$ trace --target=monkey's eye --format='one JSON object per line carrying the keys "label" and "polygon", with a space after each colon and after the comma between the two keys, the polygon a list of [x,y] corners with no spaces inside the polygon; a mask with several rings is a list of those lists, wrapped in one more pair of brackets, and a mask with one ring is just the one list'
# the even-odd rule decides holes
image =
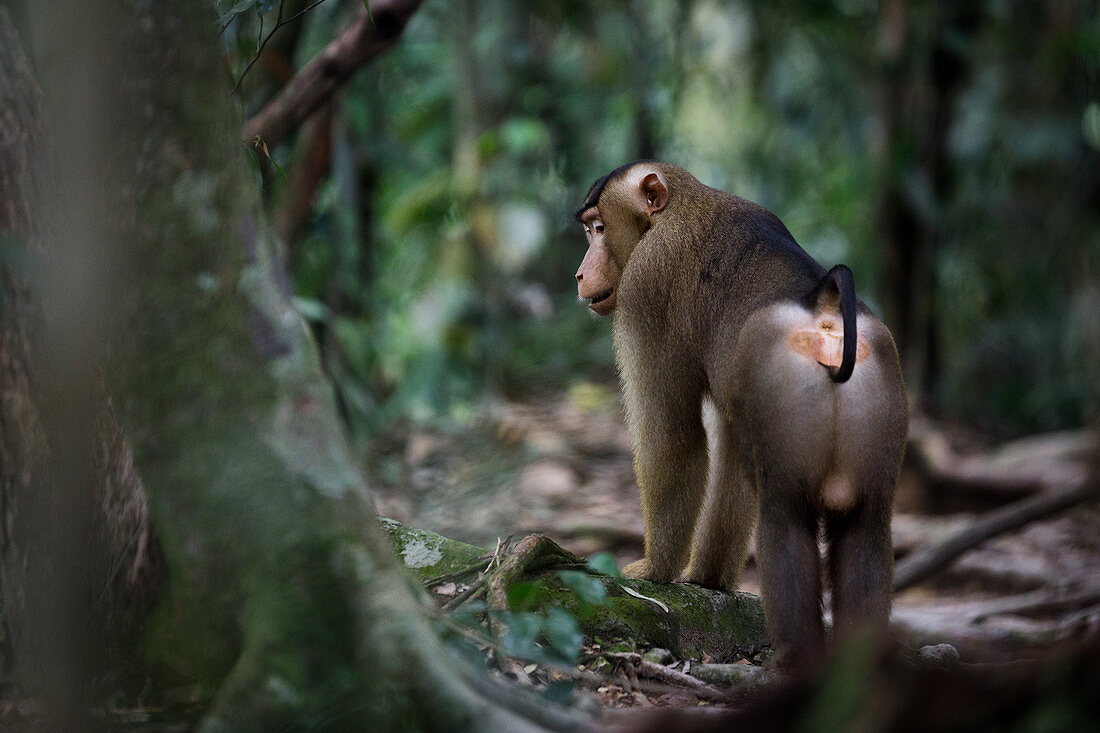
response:
{"label": "monkey's eye", "polygon": [[586,236],[591,236],[592,231],[590,227],[586,224],[584,225],[583,226],[584,232]]}
{"label": "monkey's eye", "polygon": [[604,231],[604,226],[602,223],[598,222],[594,224],[594,229],[595,233],[603,233]]}

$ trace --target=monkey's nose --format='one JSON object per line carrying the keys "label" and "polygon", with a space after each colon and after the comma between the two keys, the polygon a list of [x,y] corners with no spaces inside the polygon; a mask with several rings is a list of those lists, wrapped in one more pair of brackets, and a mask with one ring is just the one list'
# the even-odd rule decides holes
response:
{"label": "monkey's nose", "polygon": [[575,277],[578,282],[580,282],[583,280],[583,276],[581,272],[577,272],[579,273],[576,273]]}

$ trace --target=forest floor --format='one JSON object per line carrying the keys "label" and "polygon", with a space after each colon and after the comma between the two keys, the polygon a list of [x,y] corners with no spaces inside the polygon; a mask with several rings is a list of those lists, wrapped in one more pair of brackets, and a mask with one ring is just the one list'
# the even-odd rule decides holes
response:
{"label": "forest floor", "polygon": [[[500,402],[479,417],[462,425],[402,426],[372,441],[370,466],[379,514],[462,541],[493,548],[500,539],[542,532],[576,554],[612,553],[621,565],[642,555],[642,520],[629,443],[614,388],[585,383],[556,398],[526,403]],[[932,576],[895,596],[892,623],[895,634],[910,646],[950,643],[958,649],[963,662],[1006,662],[1036,657],[1057,646],[1100,636],[1100,509],[1095,503],[1076,507],[981,543]],[[998,447],[978,435],[913,419],[911,445],[895,503],[894,544],[898,559],[970,527],[987,513],[1036,492],[1056,492],[1084,480],[1088,453],[1097,451],[1095,434],[1078,433],[1041,436]],[[661,704],[662,697],[614,692],[599,699],[605,705]],[[755,568],[751,558],[741,588],[759,592]]]}

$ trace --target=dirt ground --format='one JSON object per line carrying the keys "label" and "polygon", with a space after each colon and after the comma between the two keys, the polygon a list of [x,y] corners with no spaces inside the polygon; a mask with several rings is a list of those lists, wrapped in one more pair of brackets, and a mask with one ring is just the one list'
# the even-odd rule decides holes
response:
{"label": "dirt ground", "polygon": [[[501,402],[465,425],[399,428],[373,441],[370,469],[381,515],[456,539],[491,548],[499,538],[542,532],[578,554],[610,551],[622,565],[642,554],[642,522],[628,440],[614,386],[582,384],[551,400],[524,404]],[[1080,506],[988,541],[962,555],[947,568],[895,597],[893,624],[898,635],[912,645],[952,643],[965,661],[1005,661],[1032,657],[1055,644],[1095,638],[1100,631],[1100,507]],[[974,436],[951,436],[958,447],[955,461],[965,478],[955,481],[926,481],[918,468],[912,446],[895,503],[894,540],[898,559],[929,543],[936,543],[972,525],[980,516],[1037,489],[1056,492],[1084,476],[1086,450],[1064,451],[1051,460],[1049,446],[1066,442],[1058,437],[1015,443],[999,454]],[[1014,479],[1040,473],[1036,481],[966,481],[965,476],[979,457],[994,456],[982,463]],[[742,586],[746,591],[759,592],[751,560]],[[911,435],[930,432],[927,422],[915,418]]]}

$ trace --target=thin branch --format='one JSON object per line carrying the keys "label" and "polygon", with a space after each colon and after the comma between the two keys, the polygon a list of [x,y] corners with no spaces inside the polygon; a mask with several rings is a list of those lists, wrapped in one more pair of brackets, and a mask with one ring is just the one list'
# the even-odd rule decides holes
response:
{"label": "thin branch", "polygon": [[[232,89],[231,94],[236,93],[244,78],[259,59],[266,45],[279,30],[307,13],[327,0],[317,0],[284,20],[282,16],[285,0],[281,0],[279,7],[276,25],[270,32],[259,44],[255,54],[241,74]],[[262,36],[263,28],[263,17],[261,13],[260,18],[260,30],[258,36]],[[231,18],[222,28],[220,33],[226,29],[233,19]]]}
{"label": "thin branch", "polygon": [[[590,715],[577,709],[547,705],[543,699],[534,697],[515,687],[505,687],[482,673],[470,674],[467,680],[474,689],[484,697],[505,707],[515,713],[554,731],[571,731],[589,728],[593,721]],[[425,611],[434,618],[469,640],[502,655],[506,654],[494,641],[456,622],[433,606],[426,606]],[[539,666],[555,670],[564,675],[581,676],[581,671],[564,665],[545,664],[540,662]]]}
{"label": "thin branch", "polygon": [[[231,91],[231,95],[237,92],[244,78],[258,60],[267,44],[279,29],[285,25],[282,17],[285,0],[280,0],[276,25],[268,35],[259,42],[257,50],[255,54],[238,78]],[[258,34],[258,38],[263,34],[263,15],[260,13],[260,29]]]}
{"label": "thin branch", "polygon": [[[640,654],[628,652],[619,653],[613,652],[600,652],[593,655],[603,657],[609,661],[614,661],[628,666],[634,673],[680,689],[685,689],[701,700],[722,703],[729,702],[730,696],[693,676],[643,659]],[[634,684],[634,676],[630,680]]]}
{"label": "thin branch", "polygon": [[1083,608],[1090,608],[1100,603],[1100,588],[1095,588],[1060,597],[1044,593],[1030,594],[1023,598],[1011,598],[1006,601],[991,604],[990,608],[974,616],[973,622],[981,622],[993,616],[1009,614],[1027,616],[1056,613],[1062,611]]}
{"label": "thin branch", "polygon": [[478,563],[465,567],[455,571],[439,575],[422,581],[423,588],[430,588],[447,582],[458,581],[469,575],[482,572],[481,563],[481,558]]}
{"label": "thin branch", "polygon": [[310,5],[291,16],[284,21],[284,25],[293,21],[307,13],[327,0],[316,0],[312,3]]}
{"label": "thin branch", "polygon": [[273,148],[328,100],[338,88],[348,80],[354,72],[396,43],[409,19],[423,0],[373,0],[368,7],[360,11],[347,29],[343,32],[295,75],[273,99],[244,126],[243,139],[249,142],[258,136]]}
{"label": "thin branch", "polygon": [[461,592],[441,607],[441,610],[446,613],[452,612],[461,606],[468,600],[484,588],[487,576],[482,576],[468,587],[465,591]]}

